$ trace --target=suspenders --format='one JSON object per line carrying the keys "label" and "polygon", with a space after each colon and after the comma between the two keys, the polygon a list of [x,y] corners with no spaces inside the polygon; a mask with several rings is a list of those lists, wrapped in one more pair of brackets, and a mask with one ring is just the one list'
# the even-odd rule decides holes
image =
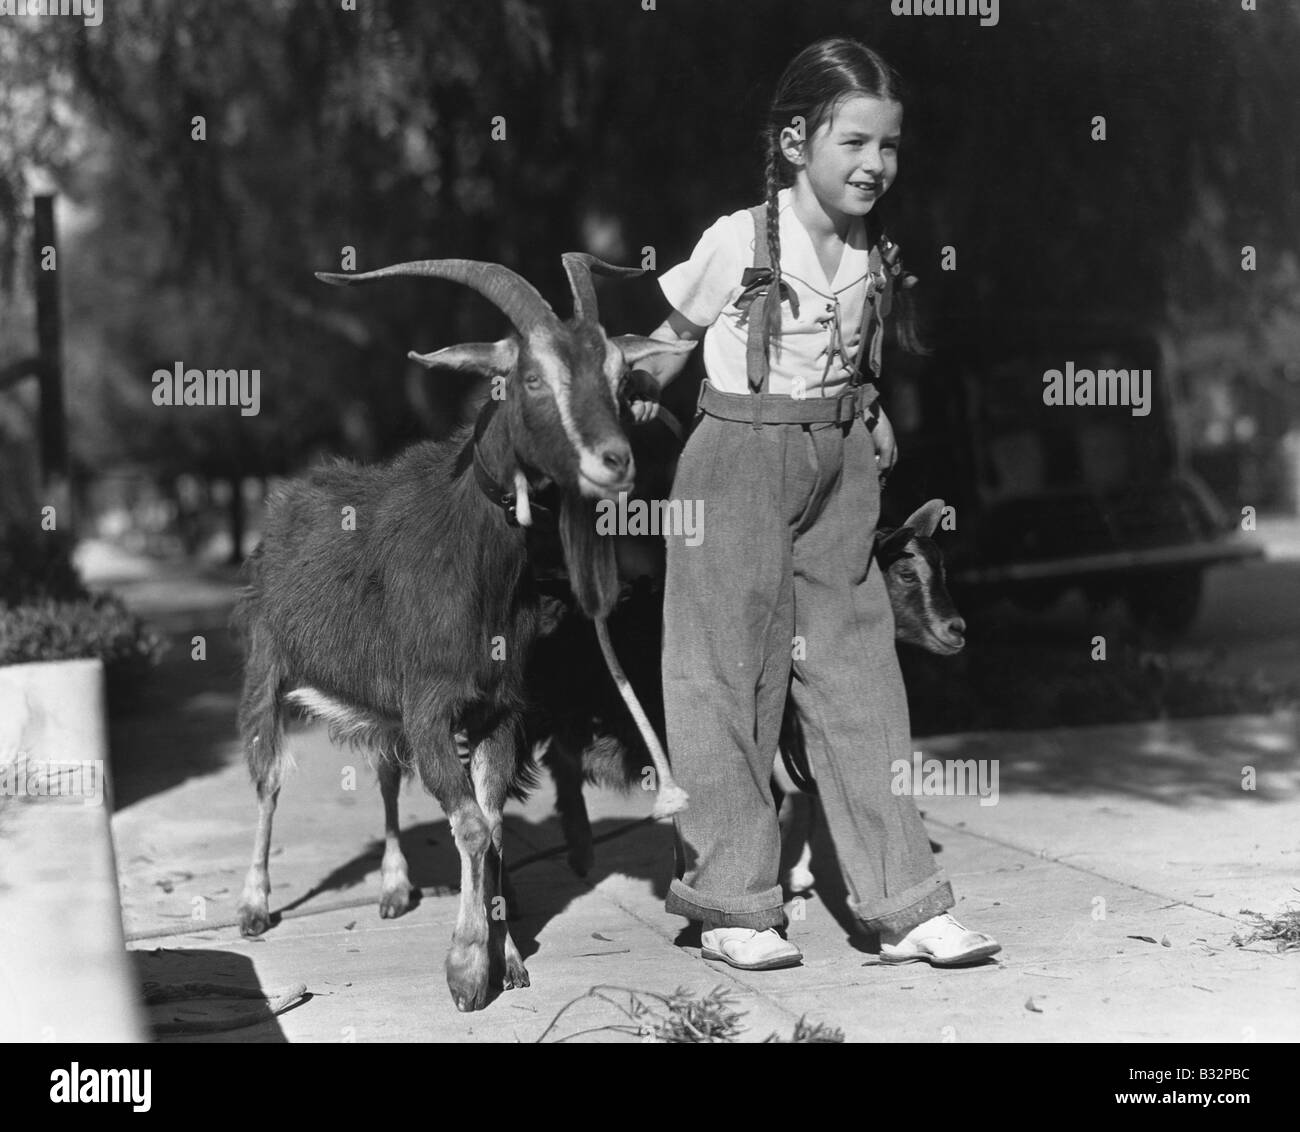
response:
{"label": "suspenders", "polygon": [[[855,372],[850,384],[857,386],[871,380],[879,382],[884,322],[892,307],[894,280],[892,267],[897,258],[897,246],[884,238],[879,221],[869,213],[866,219],[869,244],[868,294],[864,301],[858,353],[854,365]],[[747,338],[747,373],[751,394],[769,392],[770,367],[765,338],[767,304],[772,301],[771,284],[772,274],[768,243],[767,206],[762,204],[749,209],[755,228],[754,265],[742,281],[746,284],[767,282],[768,287],[757,295],[748,311]],[[885,279],[884,289],[876,290],[876,282],[883,274]],[[864,378],[864,364],[871,374],[871,379]],[[758,407],[756,403],[754,421],[758,422]],[[874,333],[869,334],[873,320],[876,324]]]}

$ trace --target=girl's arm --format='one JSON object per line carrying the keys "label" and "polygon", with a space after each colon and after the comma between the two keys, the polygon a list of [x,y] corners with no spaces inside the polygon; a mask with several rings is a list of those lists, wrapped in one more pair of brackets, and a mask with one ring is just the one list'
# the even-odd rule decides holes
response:
{"label": "girl's arm", "polygon": [[[657,411],[657,404],[662,390],[682,372],[690,355],[689,352],[678,355],[665,354],[648,360],[632,373],[632,399],[631,410],[635,420],[644,421],[652,419]],[[707,329],[691,322],[674,309],[670,311],[664,322],[650,333],[649,337],[660,341],[698,343]]]}

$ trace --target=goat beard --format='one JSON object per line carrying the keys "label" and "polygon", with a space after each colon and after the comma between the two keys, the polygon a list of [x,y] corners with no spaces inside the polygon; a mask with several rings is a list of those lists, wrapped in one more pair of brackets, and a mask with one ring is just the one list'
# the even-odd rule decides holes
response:
{"label": "goat beard", "polygon": [[616,555],[612,538],[597,533],[595,506],[593,502],[566,494],[562,502],[559,526],[562,546],[571,589],[585,615],[594,620],[608,615],[617,600],[619,589]]}

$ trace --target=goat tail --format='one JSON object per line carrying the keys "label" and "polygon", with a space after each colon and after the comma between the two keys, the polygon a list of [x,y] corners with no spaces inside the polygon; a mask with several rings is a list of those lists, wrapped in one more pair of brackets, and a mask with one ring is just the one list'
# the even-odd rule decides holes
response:
{"label": "goat tail", "polygon": [[286,671],[264,631],[254,623],[249,629],[243,692],[239,707],[238,725],[250,773],[260,792],[279,789],[283,764],[283,687]]}
{"label": "goat tail", "polygon": [[598,616],[595,620],[596,633],[607,668],[632,716],[650,755],[658,777],[658,790],[652,816],[662,818],[684,811],[688,805],[689,795],[674,781],[665,752],[614,652],[610,641],[606,619]]}

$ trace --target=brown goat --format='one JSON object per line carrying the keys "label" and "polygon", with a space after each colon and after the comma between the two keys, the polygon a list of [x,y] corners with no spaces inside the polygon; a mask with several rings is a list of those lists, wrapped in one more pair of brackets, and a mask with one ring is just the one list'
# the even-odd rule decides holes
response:
{"label": "brown goat", "polygon": [[[565,566],[584,614],[603,617],[618,595],[613,547],[594,533],[593,501],[614,498],[633,483],[635,464],[616,411],[616,393],[631,365],[652,370],[655,360],[690,348],[632,336],[609,339],[597,319],[592,273],[640,274],[573,253],[563,259],[575,299],[575,317],[563,323],[531,284],[503,266],[466,260],[423,260],[356,275],[319,275],[326,282],[346,284],[406,275],[466,284],[500,308],[514,329],[502,342],[458,346],[415,358],[427,366],[470,370],[503,378],[504,397],[487,401],[475,424],[444,441],[416,444],[382,467],[338,462],[284,485],[269,499],[264,536],[248,565],[248,584],[236,616],[247,650],[239,726],[259,802],[259,823],[239,912],[242,933],[258,935],[270,926],[268,860],[272,820],[282,781],[284,716],[291,704],[329,722],[332,736],[364,745],[375,753],[385,814],[381,915],[398,916],[410,905],[411,887],[398,841],[397,794],[403,772],[416,771],[448,818],[461,861],[460,905],[445,968],[452,999],[460,1010],[481,1009],[495,989],[528,985],[528,975],[506,923],[502,886],[502,809],[508,794],[527,786],[531,764],[524,730],[524,666],[542,621],[522,530],[537,505],[532,495],[554,484]],[[458,731],[469,741],[465,763],[458,752]]]}

